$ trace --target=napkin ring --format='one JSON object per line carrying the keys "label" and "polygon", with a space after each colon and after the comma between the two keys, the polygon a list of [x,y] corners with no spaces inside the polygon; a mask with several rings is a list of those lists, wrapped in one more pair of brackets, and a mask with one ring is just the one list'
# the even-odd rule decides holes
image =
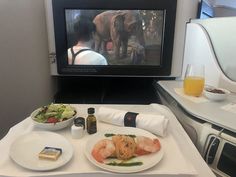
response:
{"label": "napkin ring", "polygon": [[127,112],[124,117],[124,126],[129,127],[136,127],[136,118],[138,114],[138,113],[131,112]]}

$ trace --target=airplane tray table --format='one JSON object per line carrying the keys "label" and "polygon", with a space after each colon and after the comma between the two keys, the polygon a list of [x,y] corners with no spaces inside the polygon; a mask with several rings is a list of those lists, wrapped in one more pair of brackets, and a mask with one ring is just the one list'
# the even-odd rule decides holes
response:
{"label": "airplane tray table", "polygon": [[[10,129],[8,133],[0,142],[0,150],[1,154],[0,163],[0,176],[53,176],[63,176],[67,177],[80,176],[94,176],[98,177],[103,176],[152,176],[173,177],[171,176],[180,177],[190,176],[197,177],[204,177],[206,176],[211,177],[215,176],[206,164],[189,138],[175,117],[168,108],[162,105],[154,104],[149,105],[102,105],[103,106],[128,111],[149,114],[163,115],[170,120],[167,130],[167,135],[164,137],[158,137],[161,141],[164,154],[162,160],[153,167],[144,171],[136,173],[124,174],[109,172],[101,169],[93,165],[86,157],[84,153],[85,144],[90,136],[87,134],[81,139],[73,139],[71,135],[69,127],[55,132],[65,137],[72,145],[74,149],[74,154],[71,160],[65,165],[55,170],[40,172],[26,169],[13,162],[9,156],[9,149],[12,143],[18,136],[35,131],[39,131],[40,129],[35,128],[31,119],[27,118]],[[87,108],[90,107],[99,108],[101,105],[73,105],[76,109],[79,116],[86,117],[87,115]],[[98,123],[98,131],[106,130],[114,128],[116,126],[99,122]]]}
{"label": "airplane tray table", "polygon": [[[187,99],[184,97],[176,93],[175,89],[184,87],[183,86],[183,82],[181,81],[159,81],[157,84],[159,85],[169,94],[190,114],[198,118],[229,130],[233,132],[236,132],[236,124],[235,113],[223,109],[223,107],[231,105],[235,105],[236,101],[236,95],[235,93],[231,93],[228,97],[228,98],[222,101],[213,101],[209,100],[203,96],[202,97],[196,99],[201,99],[201,102],[197,103]],[[202,102],[203,98],[205,100]]]}

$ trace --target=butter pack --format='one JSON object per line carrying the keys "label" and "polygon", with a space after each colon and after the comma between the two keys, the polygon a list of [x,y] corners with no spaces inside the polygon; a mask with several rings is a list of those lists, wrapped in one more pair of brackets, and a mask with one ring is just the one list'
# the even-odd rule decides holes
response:
{"label": "butter pack", "polygon": [[38,156],[40,160],[41,159],[53,160],[55,161],[59,158],[62,153],[62,149],[61,148],[49,147],[45,147],[39,154]]}

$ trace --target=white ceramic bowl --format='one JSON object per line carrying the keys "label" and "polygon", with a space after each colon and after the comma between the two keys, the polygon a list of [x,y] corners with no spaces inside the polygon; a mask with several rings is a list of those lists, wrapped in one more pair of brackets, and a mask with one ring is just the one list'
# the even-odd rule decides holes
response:
{"label": "white ceramic bowl", "polygon": [[[204,89],[204,93],[207,98],[214,101],[221,101],[226,99],[230,93],[231,92],[227,90],[222,88],[211,88],[208,87]],[[218,93],[216,92],[221,91],[225,93]]]}
{"label": "white ceramic bowl", "polygon": [[42,123],[38,122],[35,120],[34,119],[34,118],[40,110],[42,108],[40,108],[36,109],[36,110],[32,112],[30,116],[33,122],[35,127],[40,128],[46,130],[54,131],[62,129],[69,126],[70,125],[72,125],[73,121],[76,116],[76,114],[72,117],[66,120],[60,122],[54,123]]}

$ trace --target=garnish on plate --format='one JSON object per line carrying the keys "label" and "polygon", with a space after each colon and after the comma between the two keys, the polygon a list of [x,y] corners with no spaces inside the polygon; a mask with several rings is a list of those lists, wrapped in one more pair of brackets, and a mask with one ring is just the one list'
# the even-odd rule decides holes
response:
{"label": "garnish on plate", "polygon": [[110,137],[118,135],[131,136],[129,137],[135,138],[136,136],[137,135],[127,134],[117,134],[111,133],[107,133],[103,135],[106,137]]}
{"label": "garnish on plate", "polygon": [[106,163],[106,165],[117,166],[129,167],[132,166],[138,166],[143,165],[143,162],[117,162],[113,161],[113,162]]}

